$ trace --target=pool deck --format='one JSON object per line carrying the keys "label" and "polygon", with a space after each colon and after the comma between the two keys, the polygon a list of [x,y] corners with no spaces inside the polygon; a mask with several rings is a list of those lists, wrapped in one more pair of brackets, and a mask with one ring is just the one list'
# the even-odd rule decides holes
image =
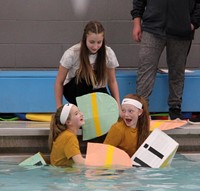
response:
{"label": "pool deck", "polygon": [[[39,152],[49,155],[48,143],[49,127],[49,122],[44,122],[22,121],[0,121],[0,160],[12,160],[14,156],[18,158],[18,161],[23,160],[21,159]],[[184,126],[170,130],[165,131],[169,136],[179,143],[178,153],[200,153],[200,125],[194,125],[186,124]],[[86,151],[86,142],[81,141],[82,139],[81,131],[80,129],[78,136],[80,143],[81,149],[83,153]]]}

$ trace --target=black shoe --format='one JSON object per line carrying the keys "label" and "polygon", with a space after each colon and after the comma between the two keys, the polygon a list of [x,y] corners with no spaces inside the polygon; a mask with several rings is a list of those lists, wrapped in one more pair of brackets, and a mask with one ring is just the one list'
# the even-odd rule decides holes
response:
{"label": "black shoe", "polygon": [[192,118],[188,119],[188,123],[195,125],[200,125],[200,116],[199,116],[195,118]]}
{"label": "black shoe", "polygon": [[171,120],[180,119],[182,119],[181,109],[179,108],[170,108],[169,111],[169,116]]}

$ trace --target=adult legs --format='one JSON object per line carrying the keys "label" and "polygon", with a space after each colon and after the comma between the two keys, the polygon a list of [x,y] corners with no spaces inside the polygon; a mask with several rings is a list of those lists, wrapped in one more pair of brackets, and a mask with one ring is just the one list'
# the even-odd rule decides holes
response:
{"label": "adult legs", "polygon": [[165,46],[166,40],[164,39],[147,32],[143,32],[142,37],[141,45],[140,46],[139,59],[137,76],[136,85],[136,93],[142,96],[148,101],[149,101],[149,97],[151,94],[154,84],[156,76],[158,64],[161,54],[162,53]]}
{"label": "adult legs", "polygon": [[181,118],[181,110],[182,98],[184,86],[185,69],[187,58],[188,53],[190,48],[191,42],[190,40],[185,40],[169,39],[168,38],[166,47],[167,55],[167,61],[169,72],[168,76],[169,84],[169,95],[168,100],[169,110],[169,114],[171,119]]}

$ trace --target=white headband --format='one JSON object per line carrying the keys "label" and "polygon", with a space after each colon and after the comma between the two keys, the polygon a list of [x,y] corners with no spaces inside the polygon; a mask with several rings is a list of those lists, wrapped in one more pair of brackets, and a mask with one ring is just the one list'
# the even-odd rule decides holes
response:
{"label": "white headband", "polygon": [[142,109],[142,103],[134,99],[126,98],[122,100],[122,105],[125,104],[130,104],[138,108],[138,109]]}
{"label": "white headband", "polygon": [[60,120],[61,124],[65,125],[67,119],[69,115],[71,108],[73,105],[74,104],[65,104],[61,112],[60,116]]}

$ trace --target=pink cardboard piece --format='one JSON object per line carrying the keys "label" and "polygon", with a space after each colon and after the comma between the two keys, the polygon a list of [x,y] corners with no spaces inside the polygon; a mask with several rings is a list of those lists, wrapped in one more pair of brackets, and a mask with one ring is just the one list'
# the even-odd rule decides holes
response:
{"label": "pink cardboard piece", "polygon": [[157,128],[159,128],[161,130],[167,130],[171,129],[180,128],[188,123],[187,122],[186,120],[151,120],[150,123],[150,130],[152,131]]}
{"label": "pink cardboard piece", "polygon": [[128,154],[124,151],[120,149],[110,145],[98,143],[88,143],[87,146],[86,161],[86,165],[95,166],[121,166],[132,167],[131,159]]}

